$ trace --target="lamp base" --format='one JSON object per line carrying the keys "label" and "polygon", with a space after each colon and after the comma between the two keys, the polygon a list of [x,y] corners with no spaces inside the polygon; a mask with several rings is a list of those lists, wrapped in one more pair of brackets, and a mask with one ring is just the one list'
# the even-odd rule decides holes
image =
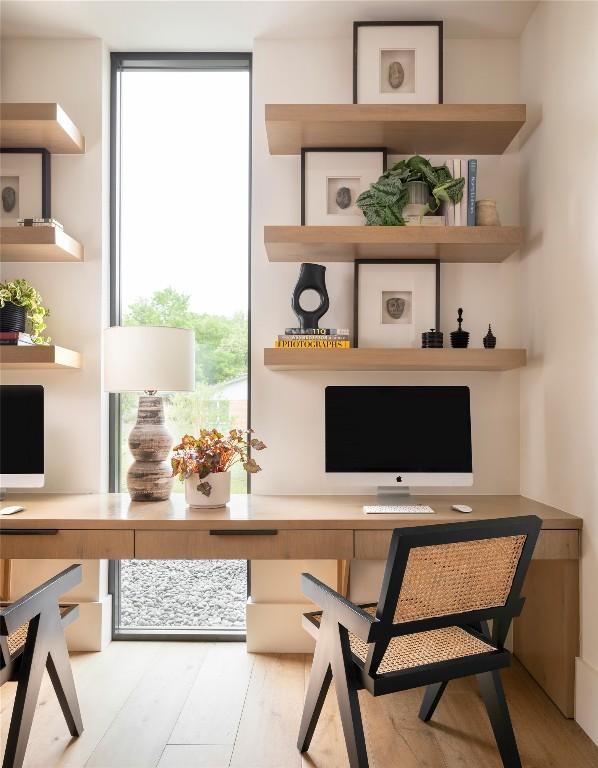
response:
{"label": "lamp base", "polygon": [[169,498],[173,483],[172,470],[167,460],[172,446],[172,438],[164,423],[163,399],[158,396],[140,396],[139,401],[137,421],[129,436],[129,447],[135,460],[128,471],[127,484],[131,498],[135,501],[161,501]]}

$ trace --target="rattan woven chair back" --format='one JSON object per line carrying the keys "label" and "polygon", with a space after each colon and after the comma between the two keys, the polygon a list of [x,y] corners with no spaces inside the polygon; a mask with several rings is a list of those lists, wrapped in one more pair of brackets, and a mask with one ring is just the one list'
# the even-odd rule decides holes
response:
{"label": "rattan woven chair back", "polygon": [[[413,625],[413,631],[425,630],[428,623],[431,628],[465,625],[473,621],[494,621],[493,639],[501,648],[512,618],[521,611],[521,589],[539,532],[540,522],[536,516],[523,517],[397,529],[393,533],[376,613],[378,620],[389,627],[389,638],[404,630],[405,624]],[[380,655],[372,651],[370,658],[374,660]]]}

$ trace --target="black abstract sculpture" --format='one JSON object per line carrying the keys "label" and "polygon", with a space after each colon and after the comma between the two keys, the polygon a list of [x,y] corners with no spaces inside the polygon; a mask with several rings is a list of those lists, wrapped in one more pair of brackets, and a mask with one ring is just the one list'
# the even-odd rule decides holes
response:
{"label": "black abstract sculpture", "polygon": [[450,333],[451,345],[454,348],[467,348],[469,341],[469,332],[462,330],[463,314],[463,308],[458,308],[458,330],[454,331]]}
{"label": "black abstract sculpture", "polygon": [[[317,264],[303,263],[300,269],[300,274],[292,295],[291,306],[298,319],[300,329],[317,329],[319,321],[329,308],[329,299],[325,281],[326,267]],[[313,310],[303,309],[300,302],[301,296],[305,290],[313,290],[320,296],[320,305]]]}
{"label": "black abstract sculpture", "polygon": [[483,342],[484,348],[492,349],[496,347],[497,340],[492,331],[490,323],[488,327],[488,332],[484,338],[483,337]]}

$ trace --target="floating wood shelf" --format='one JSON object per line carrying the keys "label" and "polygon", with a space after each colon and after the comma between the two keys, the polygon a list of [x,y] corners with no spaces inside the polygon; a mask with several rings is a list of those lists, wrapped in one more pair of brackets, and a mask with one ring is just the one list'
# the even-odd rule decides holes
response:
{"label": "floating wood shelf", "polygon": [[0,227],[0,261],[7,262],[79,262],[83,260],[84,250],[81,244],[58,227],[43,227]]}
{"label": "floating wood shelf", "polygon": [[327,104],[267,104],[265,108],[266,127],[270,153],[274,155],[300,154],[302,147],[386,147],[391,154],[453,154],[457,155],[502,154],[526,121],[526,108],[524,104],[477,104],[471,105],[449,104],[431,105]]}
{"label": "floating wood shelf", "polygon": [[340,349],[293,349],[265,348],[264,353],[264,364],[273,370],[343,371],[501,371],[519,368],[526,365],[526,349],[472,349],[362,348]]}
{"label": "floating wood shelf", "polygon": [[0,146],[8,148],[44,148],[53,153],[64,154],[80,154],[85,152],[85,140],[81,132],[58,103],[2,103],[0,107]]}
{"label": "floating wood shelf", "polygon": [[437,258],[445,262],[471,262],[484,263],[501,262],[520,247],[524,231],[519,227],[413,227],[391,226],[265,226],[264,231],[264,241],[269,260],[273,262],[349,262],[358,259],[389,259],[407,257],[416,259]]}
{"label": "floating wood shelf", "polygon": [[34,345],[28,346],[6,345],[0,347],[0,369],[77,369],[82,367],[82,359],[79,352],[57,346]]}

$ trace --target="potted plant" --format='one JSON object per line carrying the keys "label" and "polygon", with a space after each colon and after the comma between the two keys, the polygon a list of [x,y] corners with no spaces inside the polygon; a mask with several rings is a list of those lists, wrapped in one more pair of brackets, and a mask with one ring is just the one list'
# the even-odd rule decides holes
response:
{"label": "potted plant", "polygon": [[[465,181],[463,177],[454,178],[446,166],[432,166],[428,160],[418,154],[406,160],[402,160],[388,170],[367,190],[361,193],[355,203],[363,212],[367,225],[378,226],[404,226],[406,222],[403,215],[406,206],[411,203],[419,203],[419,195],[423,201],[418,210],[420,218],[429,212],[436,213],[443,203],[456,203],[461,200]],[[424,194],[426,185],[428,189],[427,202]]]}
{"label": "potted plant", "polygon": [[173,475],[184,481],[186,501],[191,507],[224,507],[230,499],[231,467],[240,462],[247,473],[258,473],[261,469],[254,459],[248,456],[249,449],[262,451],[266,446],[263,442],[250,436],[252,430],[231,429],[226,437],[216,429],[201,429],[199,436],[185,435],[179,445],[175,446],[173,456],[171,460]]}
{"label": "potted plant", "polygon": [[42,298],[38,291],[25,279],[16,279],[12,281],[0,283],[0,331],[6,331],[25,332],[29,322],[32,342],[39,344],[48,344],[51,338],[40,335],[46,327],[44,320],[50,313],[42,304]]}

